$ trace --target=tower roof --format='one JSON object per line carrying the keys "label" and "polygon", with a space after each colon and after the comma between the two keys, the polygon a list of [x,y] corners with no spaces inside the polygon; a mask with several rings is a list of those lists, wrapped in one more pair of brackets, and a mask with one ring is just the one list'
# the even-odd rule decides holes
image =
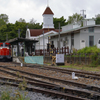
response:
{"label": "tower roof", "polygon": [[47,7],[44,12],[43,15],[46,14],[53,14],[54,16],[54,14],[50,8],[51,7]]}

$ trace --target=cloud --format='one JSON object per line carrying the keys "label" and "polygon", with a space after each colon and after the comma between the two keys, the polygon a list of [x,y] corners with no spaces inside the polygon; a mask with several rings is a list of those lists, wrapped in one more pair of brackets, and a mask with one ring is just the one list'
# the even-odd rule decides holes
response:
{"label": "cloud", "polygon": [[[43,22],[43,18],[42,15],[47,6],[47,0],[0,0],[0,14],[7,14],[9,18],[9,22],[14,23],[15,23],[15,21],[20,19],[21,18],[25,19],[27,23],[28,21],[29,23],[30,19],[35,18],[33,19],[38,21],[35,21],[41,23]],[[64,16],[64,18],[68,19],[68,16],[72,16],[74,13],[78,13],[80,14],[82,9],[86,10],[87,17],[91,18],[100,13],[99,8],[100,10],[100,5],[99,7],[100,1],[98,0],[90,0],[92,1],[86,0],[49,0],[49,5],[51,9],[54,13],[54,17],[59,18],[63,16]]]}

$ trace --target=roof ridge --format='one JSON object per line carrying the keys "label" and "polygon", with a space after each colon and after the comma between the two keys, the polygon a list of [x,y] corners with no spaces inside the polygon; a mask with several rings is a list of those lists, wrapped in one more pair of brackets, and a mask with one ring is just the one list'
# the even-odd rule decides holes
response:
{"label": "roof ridge", "polygon": [[43,15],[46,14],[53,14],[54,16],[54,14],[48,5],[43,14]]}

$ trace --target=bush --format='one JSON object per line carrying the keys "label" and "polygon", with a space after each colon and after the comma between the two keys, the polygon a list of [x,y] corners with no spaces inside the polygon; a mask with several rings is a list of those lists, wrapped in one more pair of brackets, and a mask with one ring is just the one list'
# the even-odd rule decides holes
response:
{"label": "bush", "polygon": [[100,49],[95,46],[91,47],[86,47],[77,51],[76,53],[80,54],[84,54],[82,55],[86,54],[91,55],[89,57],[91,58],[92,62],[91,61],[91,66],[95,66],[99,64],[100,64],[99,61],[100,61],[100,57],[99,58],[98,53],[100,55]]}
{"label": "bush", "polygon": [[95,53],[100,53],[100,49],[95,46],[91,47],[86,47],[77,51],[77,53],[92,53],[90,54]]}

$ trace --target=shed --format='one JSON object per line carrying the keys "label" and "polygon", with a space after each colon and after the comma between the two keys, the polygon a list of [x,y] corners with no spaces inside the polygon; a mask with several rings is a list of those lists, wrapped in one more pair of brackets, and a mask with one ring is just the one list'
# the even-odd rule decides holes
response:
{"label": "shed", "polygon": [[[21,46],[22,47],[23,47],[24,54],[22,55],[25,56],[25,52],[28,52],[28,54],[32,52],[32,50],[33,46],[35,51],[35,43],[39,41],[36,40],[23,38],[17,38],[19,37],[12,39],[11,39],[7,41],[6,42],[11,44],[12,46],[12,51],[13,52],[13,49],[14,45],[17,45],[17,56],[21,55],[20,54],[19,50]],[[13,53],[12,54],[13,57]]]}

